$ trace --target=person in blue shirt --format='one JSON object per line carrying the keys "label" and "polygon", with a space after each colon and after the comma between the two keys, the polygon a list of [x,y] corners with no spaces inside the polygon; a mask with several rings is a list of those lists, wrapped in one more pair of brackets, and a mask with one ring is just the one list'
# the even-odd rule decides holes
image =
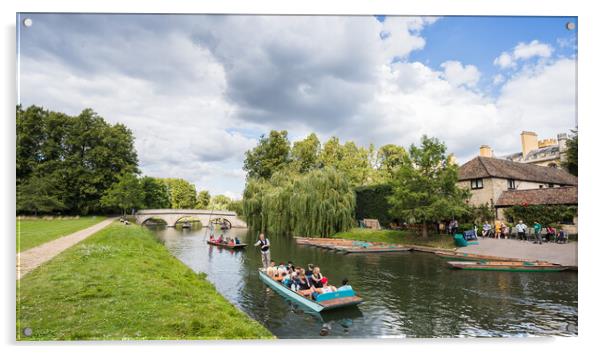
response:
{"label": "person in blue shirt", "polygon": [[338,288],[338,291],[351,290],[352,290],[352,288],[348,283],[348,279],[346,278],[345,277],[342,281],[342,286]]}

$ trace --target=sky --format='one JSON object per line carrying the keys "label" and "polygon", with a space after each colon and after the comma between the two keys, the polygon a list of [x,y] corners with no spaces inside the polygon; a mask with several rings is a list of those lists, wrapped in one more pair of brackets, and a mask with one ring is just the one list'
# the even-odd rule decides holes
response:
{"label": "sky", "polygon": [[[245,186],[244,152],[256,145],[259,137],[273,129],[286,129],[292,142],[315,132],[323,143],[332,135],[364,146],[394,144],[407,147],[425,134],[441,139],[462,164],[477,155],[480,145],[489,144],[497,156],[520,151],[520,131],[527,130],[537,132],[541,140],[574,130],[576,123],[577,17],[437,17],[335,16],[161,15],[70,14],[18,14],[18,102],[26,107],[32,104],[74,115],[89,107],[111,123],[125,123],[133,132],[142,174],[151,176],[183,178],[212,193],[239,198]],[[33,21],[29,28],[21,23],[26,17]],[[576,25],[572,31],[566,28],[569,21]]]}

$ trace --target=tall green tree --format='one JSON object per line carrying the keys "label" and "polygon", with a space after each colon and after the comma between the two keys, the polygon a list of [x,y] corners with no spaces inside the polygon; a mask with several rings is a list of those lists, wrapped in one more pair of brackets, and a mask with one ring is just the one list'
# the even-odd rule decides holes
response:
{"label": "tall green tree", "polygon": [[315,133],[312,133],[303,140],[294,142],[291,153],[292,161],[297,171],[301,173],[305,173],[319,166],[318,161],[320,150],[321,149],[319,140]]}
{"label": "tall green tree", "polygon": [[451,163],[449,158],[446,154],[446,148],[444,144],[435,138],[429,138],[423,135],[420,147],[412,144],[408,154],[403,158],[403,162],[398,169],[392,182],[392,195],[388,198],[391,205],[391,214],[409,222],[422,224],[422,236],[427,237],[428,224],[435,221],[467,215],[470,211],[466,201],[469,197],[469,192],[456,186],[458,175],[457,166]]}
{"label": "tall green tree", "polygon": [[344,144],[340,144],[338,137],[331,137],[324,145],[319,157],[320,165],[324,167],[331,167],[346,175],[349,179],[351,184],[355,187],[368,184],[372,181],[374,171],[370,162],[370,149],[359,147],[353,142],[349,141]]}
{"label": "tall green tree", "polygon": [[578,134],[577,130],[572,130],[573,135],[567,139],[567,143],[566,160],[562,164],[565,169],[570,173],[578,177]]}
{"label": "tall green tree", "polygon": [[141,206],[143,202],[143,191],[139,180],[135,174],[131,173],[123,173],[118,179],[104,194],[101,199],[101,204],[107,208],[119,208],[124,215],[130,210]]}
{"label": "tall green tree", "polygon": [[143,192],[142,207],[148,209],[160,209],[169,208],[171,204],[170,202],[169,195],[168,187],[161,179],[147,176],[145,176],[140,179],[140,185]]}
{"label": "tall green tree", "polygon": [[290,143],[288,139],[288,133],[286,130],[280,131],[272,130],[267,137],[262,135],[257,146],[246,152],[243,169],[247,172],[247,178],[262,178],[269,179],[273,173],[281,169],[285,168],[290,161]]}
{"label": "tall green tree", "polygon": [[17,136],[16,157],[17,173],[17,186],[33,175],[46,180],[61,191],[59,200],[65,207],[66,212],[85,214],[102,209],[100,198],[109,187],[117,181],[119,175],[128,172],[138,173],[138,163],[132,132],[121,124],[111,125],[89,108],[74,116],[69,116],[63,113],[49,111],[37,106],[31,106],[25,109],[18,105],[16,126]]}
{"label": "tall green tree", "polygon": [[314,169],[303,175],[288,171],[279,171],[272,176],[269,181],[261,179],[252,179],[248,181],[243,195],[243,215],[250,229],[258,231],[267,231],[276,235],[329,236],[339,231],[346,231],[354,225],[355,194],[347,177],[332,167],[321,169]]}
{"label": "tall green tree", "polygon": [[211,200],[211,196],[208,190],[201,190],[198,194],[197,196],[196,209],[208,209]]}
{"label": "tall green tree", "polygon": [[406,150],[402,147],[397,145],[391,144],[387,144],[379,148],[377,155],[377,167],[382,177],[386,180],[390,180],[394,176],[397,169],[402,165],[407,154]]}
{"label": "tall green tree", "polygon": [[49,178],[43,178],[33,175],[17,186],[16,206],[17,212],[32,212],[36,215],[39,213],[48,213],[58,211],[65,209],[65,206],[60,199],[60,194]]}
{"label": "tall green tree", "polygon": [[208,207],[208,209],[215,210],[227,210],[229,205],[232,201],[233,200],[225,195],[221,194],[212,197]]}
{"label": "tall green tree", "polygon": [[190,209],[195,208],[196,204],[196,189],[194,185],[183,179],[179,178],[166,178],[162,180],[167,184],[169,195],[170,200],[171,208],[176,209]]}

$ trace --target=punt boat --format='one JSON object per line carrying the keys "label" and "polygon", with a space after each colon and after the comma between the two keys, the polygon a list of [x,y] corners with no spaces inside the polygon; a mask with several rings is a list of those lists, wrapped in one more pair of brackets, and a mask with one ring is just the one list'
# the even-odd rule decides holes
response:
{"label": "punt boat", "polygon": [[226,243],[222,243],[207,241],[207,245],[208,244],[220,247],[232,249],[243,249],[248,245],[242,243],[238,244],[230,245]]}
{"label": "punt boat", "polygon": [[495,256],[491,256],[475,254],[461,252],[447,251],[436,251],[435,254],[440,257],[452,261],[509,261],[513,261],[522,262],[527,260]]}
{"label": "punt boat", "polygon": [[259,269],[259,273],[260,279],[270,287],[287,299],[294,301],[314,311],[319,312],[345,307],[354,306],[363,302],[363,299],[357,296],[353,290],[337,291],[318,295],[317,299],[315,300],[305,297],[290,289],[285,286],[278,281],[273,279],[261,269]]}
{"label": "punt boat", "polygon": [[453,269],[472,270],[508,271],[519,272],[557,272],[566,270],[568,267],[557,264],[545,262],[510,261],[474,261],[470,262],[464,261],[451,261],[447,264]]}

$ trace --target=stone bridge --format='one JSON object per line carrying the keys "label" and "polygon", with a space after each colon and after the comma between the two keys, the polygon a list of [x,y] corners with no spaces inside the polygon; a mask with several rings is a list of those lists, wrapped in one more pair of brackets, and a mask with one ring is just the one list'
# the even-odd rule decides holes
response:
{"label": "stone bridge", "polygon": [[245,222],[238,218],[236,213],[229,211],[213,210],[187,209],[145,209],[136,211],[135,217],[138,224],[143,224],[151,218],[160,219],[166,222],[167,226],[174,227],[179,220],[183,218],[188,217],[200,220],[203,226],[209,226],[210,221],[223,220],[230,223],[233,228],[246,228],[247,226]]}

